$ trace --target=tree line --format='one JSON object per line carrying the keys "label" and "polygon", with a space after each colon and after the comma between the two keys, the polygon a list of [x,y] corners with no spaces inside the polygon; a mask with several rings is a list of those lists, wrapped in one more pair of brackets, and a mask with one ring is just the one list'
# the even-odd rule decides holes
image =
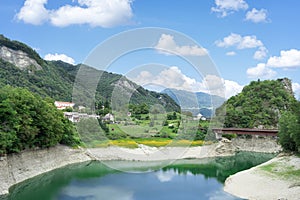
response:
{"label": "tree line", "polygon": [[78,145],[80,142],[76,129],[70,121],[64,117],[63,112],[59,110],[57,110],[52,99],[48,98],[44,99],[37,95],[32,93],[25,89],[19,88],[14,88],[10,86],[6,86],[0,89],[0,154],[12,153],[19,152],[25,149],[38,148],[46,148],[57,145],[59,143],[69,145]]}
{"label": "tree line", "polygon": [[284,150],[298,152],[300,152],[300,102],[295,102],[293,105],[291,110],[283,113],[280,119],[279,124],[280,129],[279,130],[279,141]]}

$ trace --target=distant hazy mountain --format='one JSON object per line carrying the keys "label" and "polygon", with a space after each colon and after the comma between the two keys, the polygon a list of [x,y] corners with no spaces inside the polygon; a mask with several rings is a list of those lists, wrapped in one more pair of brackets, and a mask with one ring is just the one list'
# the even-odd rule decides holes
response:
{"label": "distant hazy mountain", "polygon": [[[89,66],[77,65],[73,65],[60,61],[48,61],[44,60],[30,47],[23,43],[17,41],[13,41],[0,34],[0,88],[6,85],[25,88],[44,97],[50,97],[56,100],[63,101],[73,101],[72,96],[74,87],[74,81],[77,80],[76,88],[80,92],[75,100],[80,103],[84,103],[90,97],[96,97],[96,101],[111,101],[113,95],[113,91],[117,91],[114,97],[115,102],[117,103],[125,98],[131,103],[137,104],[144,103],[150,105],[160,104],[168,111],[179,111],[180,109],[176,102],[167,95],[147,90],[131,81],[121,75],[98,70]],[[90,76],[95,75],[102,75],[95,91],[90,92],[87,84],[90,80]],[[81,76],[82,80],[78,80],[77,72],[80,70],[87,76]]]}
{"label": "distant hazy mountain", "polygon": [[166,89],[161,92],[170,96],[176,103],[180,105],[182,110],[186,110],[190,111],[195,115],[199,114],[200,113],[205,116],[207,117],[211,117],[215,109],[222,105],[224,103],[225,99],[221,97],[215,95],[211,95],[206,93],[201,92],[197,92],[195,93],[183,90],[171,89]]}

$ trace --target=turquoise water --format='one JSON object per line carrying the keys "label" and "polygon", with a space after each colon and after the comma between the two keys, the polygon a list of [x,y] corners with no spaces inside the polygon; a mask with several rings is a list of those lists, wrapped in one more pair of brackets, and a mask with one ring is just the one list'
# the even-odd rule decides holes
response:
{"label": "turquoise water", "polygon": [[[230,175],[249,168],[271,159],[274,155],[270,154],[250,153],[242,152],[235,156],[222,158],[206,159],[197,160],[193,159],[189,160],[180,160],[175,162],[168,166],[164,166],[164,163],[154,162],[142,162],[112,161],[103,163],[99,162],[90,162],[72,165],[46,173],[23,182],[15,186],[10,189],[10,195],[2,198],[6,200],[108,200],[180,200],[184,199],[189,200],[209,199],[213,200],[222,199],[228,200],[239,199],[223,191],[223,185],[226,178]],[[118,166],[118,169],[123,169],[125,172],[107,167],[107,165],[112,166]]]}

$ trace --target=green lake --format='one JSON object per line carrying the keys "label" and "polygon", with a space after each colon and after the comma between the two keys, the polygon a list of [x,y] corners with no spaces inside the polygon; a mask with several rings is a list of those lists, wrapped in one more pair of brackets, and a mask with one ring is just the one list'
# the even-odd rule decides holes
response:
{"label": "green lake", "polygon": [[[223,191],[223,185],[226,178],[230,175],[243,170],[250,168],[266,161],[274,157],[274,154],[268,154],[244,152],[239,152],[236,156],[219,158],[178,160],[167,166],[162,162],[113,161],[99,162],[95,161],[71,165],[46,173],[25,181],[12,187],[9,195],[0,199],[11,200],[171,200],[180,200],[184,199],[189,200],[199,200],[206,199],[215,200],[220,199],[224,200],[240,199]],[[111,168],[112,166],[118,170]]]}

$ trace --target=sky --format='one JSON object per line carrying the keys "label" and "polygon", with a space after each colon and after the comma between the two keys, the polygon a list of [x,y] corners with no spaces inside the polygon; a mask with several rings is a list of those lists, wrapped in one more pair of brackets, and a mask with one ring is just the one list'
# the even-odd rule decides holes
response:
{"label": "sky", "polygon": [[73,64],[85,63],[104,70],[125,75],[132,80],[150,89],[159,90],[166,88],[182,89],[197,92],[201,91],[219,95],[227,98],[240,92],[244,86],[255,80],[275,79],[286,77],[292,80],[295,94],[300,97],[300,0],[152,0],[14,0],[0,0],[0,33],[13,40],[24,42],[33,48],[46,60],[61,60]]}

